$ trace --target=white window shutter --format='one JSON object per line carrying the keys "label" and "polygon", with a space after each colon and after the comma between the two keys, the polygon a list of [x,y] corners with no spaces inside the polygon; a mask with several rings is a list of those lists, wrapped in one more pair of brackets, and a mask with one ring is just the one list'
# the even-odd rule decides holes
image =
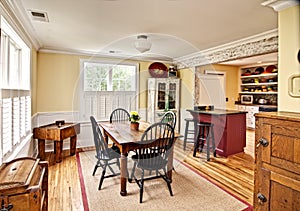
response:
{"label": "white window shutter", "polygon": [[12,120],[12,125],[13,129],[12,133],[13,137],[13,145],[15,145],[20,142],[20,101],[19,97],[14,97],[13,99],[13,103]]}
{"label": "white window shutter", "polygon": [[25,107],[26,107],[25,111],[26,113],[25,126],[26,132],[27,134],[31,132],[31,98],[30,96],[26,96],[26,103]]}
{"label": "white window shutter", "polygon": [[26,119],[25,121],[26,115],[26,109],[25,96],[21,97],[20,98],[20,137],[25,137],[26,135]]}
{"label": "white window shutter", "polygon": [[12,150],[12,109],[12,99],[10,98],[5,98],[4,100],[3,98],[2,117],[2,141],[3,141],[2,145],[3,155],[4,155]]}

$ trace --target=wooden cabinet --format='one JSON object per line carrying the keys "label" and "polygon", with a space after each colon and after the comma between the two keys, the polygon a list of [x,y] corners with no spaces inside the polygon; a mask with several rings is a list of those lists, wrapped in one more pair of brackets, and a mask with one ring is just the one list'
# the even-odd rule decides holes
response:
{"label": "wooden cabinet", "polygon": [[263,112],[255,115],[256,119],[256,129],[255,133],[256,147],[255,155],[254,196],[254,210],[278,210],[293,211],[300,210],[300,113],[282,112]]}
{"label": "wooden cabinet", "polygon": [[7,163],[3,163],[0,169],[0,198],[1,208],[9,210],[28,211],[34,211],[41,210],[46,211],[48,208],[48,162],[33,158],[26,157],[24,158],[19,158]]}
{"label": "wooden cabinet", "polygon": [[168,110],[174,111],[176,115],[177,119],[176,128],[175,128],[178,132],[180,123],[179,120],[179,109],[180,109],[179,105],[180,83],[180,79],[176,78],[148,78],[148,95],[147,99],[148,103],[147,114],[147,121],[152,123],[160,121],[163,114]]}

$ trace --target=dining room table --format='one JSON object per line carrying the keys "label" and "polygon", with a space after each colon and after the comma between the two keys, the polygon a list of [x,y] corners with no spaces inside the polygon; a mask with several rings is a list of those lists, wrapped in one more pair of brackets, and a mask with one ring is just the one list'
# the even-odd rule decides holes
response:
{"label": "dining room table", "polygon": [[[103,130],[104,138],[107,143],[110,140],[119,147],[121,155],[120,160],[120,184],[121,188],[120,193],[121,196],[127,196],[127,188],[126,190],[128,174],[127,165],[127,157],[129,152],[145,147],[145,145],[141,144],[141,138],[146,129],[152,124],[144,121],[139,121],[139,129],[137,130],[130,128],[130,122],[115,122],[111,123],[108,121],[101,121],[97,123]],[[169,155],[167,167],[167,172],[168,176],[172,181],[173,157],[173,146]],[[174,135],[174,144],[176,139],[182,135],[175,132]]]}

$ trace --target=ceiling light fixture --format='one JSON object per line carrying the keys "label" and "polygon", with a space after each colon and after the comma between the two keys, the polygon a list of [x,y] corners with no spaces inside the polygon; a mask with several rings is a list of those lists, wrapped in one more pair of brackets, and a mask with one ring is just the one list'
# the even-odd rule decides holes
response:
{"label": "ceiling light fixture", "polygon": [[152,45],[152,43],[146,39],[149,38],[145,35],[138,35],[137,37],[137,41],[135,43],[135,48],[142,53],[143,53],[150,50],[150,49]]}

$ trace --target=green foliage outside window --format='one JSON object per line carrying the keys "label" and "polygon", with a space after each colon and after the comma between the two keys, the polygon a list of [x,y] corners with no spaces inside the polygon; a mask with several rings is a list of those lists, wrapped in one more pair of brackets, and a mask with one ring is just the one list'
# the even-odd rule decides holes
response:
{"label": "green foliage outside window", "polygon": [[136,91],[135,79],[136,71],[136,66],[130,65],[117,65],[107,64],[92,62],[84,62],[84,90],[87,91]]}

